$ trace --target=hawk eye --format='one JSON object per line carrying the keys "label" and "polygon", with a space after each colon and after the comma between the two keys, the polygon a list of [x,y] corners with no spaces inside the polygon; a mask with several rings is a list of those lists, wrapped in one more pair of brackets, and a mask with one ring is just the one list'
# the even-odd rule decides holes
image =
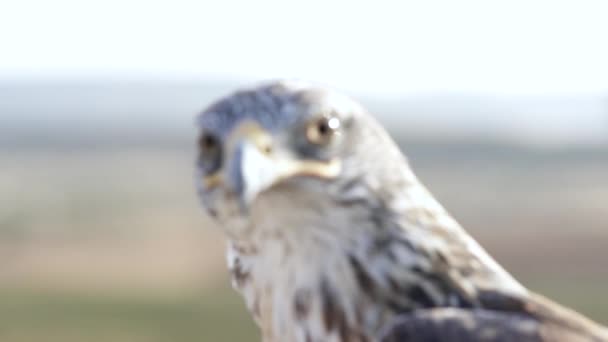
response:
{"label": "hawk eye", "polygon": [[329,117],[322,117],[311,122],[309,124],[306,130],[306,136],[309,142],[318,145],[326,145],[331,142],[333,137],[338,131],[340,127],[340,121],[337,117],[331,116]]}
{"label": "hawk eye", "polygon": [[212,153],[210,152],[215,152],[219,147],[219,143],[216,137],[212,135],[207,133],[204,133],[200,136],[199,141],[199,147],[201,152],[205,154]]}
{"label": "hawk eye", "polygon": [[218,138],[214,135],[209,133],[203,132],[199,138],[198,142],[199,152],[199,156],[200,160],[206,167],[207,171],[213,172],[219,168],[219,164],[221,160],[221,144]]}

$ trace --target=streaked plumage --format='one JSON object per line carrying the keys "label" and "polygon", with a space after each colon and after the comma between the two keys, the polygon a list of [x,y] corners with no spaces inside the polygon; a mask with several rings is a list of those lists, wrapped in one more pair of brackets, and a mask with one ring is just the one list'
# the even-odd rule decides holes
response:
{"label": "streaked plumage", "polygon": [[434,199],[414,175],[400,151],[382,127],[360,106],[346,97],[329,90],[298,82],[274,82],[235,93],[208,107],[196,120],[201,132],[198,166],[199,194],[204,205],[225,231],[229,240],[228,259],[234,287],[240,291],[262,331],[263,341],[451,341],[455,340],[470,341],[608,341],[605,329],[581,316],[533,294],[516,281],[485,252]]}

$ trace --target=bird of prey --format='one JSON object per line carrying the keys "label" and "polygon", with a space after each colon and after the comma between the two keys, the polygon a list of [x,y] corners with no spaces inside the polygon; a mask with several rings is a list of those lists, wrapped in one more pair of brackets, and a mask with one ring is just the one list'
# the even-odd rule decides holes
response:
{"label": "bird of prey", "polygon": [[228,261],[234,287],[241,292],[266,342],[473,341],[608,341],[608,333],[605,328],[526,289],[486,253],[444,209],[414,175],[406,159],[384,129],[360,104],[332,90],[298,81],[276,81],[236,92],[214,103],[200,114],[196,120],[200,135],[198,142],[197,174],[199,195],[206,210],[220,224],[228,239]]}

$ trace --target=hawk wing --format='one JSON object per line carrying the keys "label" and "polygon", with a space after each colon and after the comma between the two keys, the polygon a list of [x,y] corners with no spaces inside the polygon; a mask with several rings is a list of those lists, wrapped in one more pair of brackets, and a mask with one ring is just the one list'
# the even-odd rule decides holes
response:
{"label": "hawk wing", "polygon": [[384,328],[380,335],[380,342],[429,341],[437,342],[460,341],[479,342],[483,341],[494,342],[509,341],[532,342],[557,342],[608,341],[608,331],[578,314],[562,307],[537,295],[532,295],[529,299],[521,303],[521,308],[512,307],[515,311],[505,311],[491,309],[439,308],[420,309],[400,316]]}

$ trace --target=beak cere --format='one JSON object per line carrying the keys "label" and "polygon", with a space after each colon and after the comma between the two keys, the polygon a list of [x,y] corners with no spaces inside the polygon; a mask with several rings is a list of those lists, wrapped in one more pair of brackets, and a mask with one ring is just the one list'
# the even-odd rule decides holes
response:
{"label": "beak cere", "polygon": [[306,176],[324,179],[334,179],[341,173],[341,163],[337,160],[324,161],[316,160],[298,160],[282,147],[277,145],[272,136],[255,122],[251,121],[245,121],[234,129],[226,141],[226,154],[224,169],[213,175],[207,176],[204,183],[215,187],[222,185],[238,196],[242,206],[246,208],[252,203],[259,194],[286,180],[299,176]]}

